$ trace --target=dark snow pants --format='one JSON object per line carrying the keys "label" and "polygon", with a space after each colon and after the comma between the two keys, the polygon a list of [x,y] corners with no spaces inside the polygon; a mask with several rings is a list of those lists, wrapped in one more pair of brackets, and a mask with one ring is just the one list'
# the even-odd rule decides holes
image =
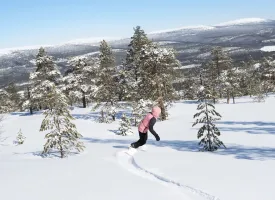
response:
{"label": "dark snow pants", "polygon": [[143,133],[139,132],[139,135],[140,139],[138,141],[131,144],[131,147],[136,148],[137,148],[144,145],[144,143],[145,145],[148,138],[148,133],[146,132],[147,133]]}

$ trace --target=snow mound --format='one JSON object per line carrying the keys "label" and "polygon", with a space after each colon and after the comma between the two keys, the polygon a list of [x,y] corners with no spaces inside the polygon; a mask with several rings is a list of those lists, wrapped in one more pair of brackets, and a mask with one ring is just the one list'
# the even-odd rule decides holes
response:
{"label": "snow mound", "polygon": [[240,19],[226,22],[215,25],[218,26],[231,26],[238,25],[249,24],[258,23],[267,22],[268,20],[260,18],[242,18],[244,19]]}
{"label": "snow mound", "polygon": [[271,52],[275,51],[275,46],[265,46],[263,47],[259,50],[266,52]]}

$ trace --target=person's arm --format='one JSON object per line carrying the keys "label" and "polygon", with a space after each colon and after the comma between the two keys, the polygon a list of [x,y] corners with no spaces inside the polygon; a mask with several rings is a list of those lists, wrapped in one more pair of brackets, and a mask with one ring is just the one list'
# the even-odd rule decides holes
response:
{"label": "person's arm", "polygon": [[156,122],[156,118],[154,117],[152,117],[149,123],[149,130],[155,137],[158,142],[160,139],[159,135],[157,134],[153,128],[153,127]]}

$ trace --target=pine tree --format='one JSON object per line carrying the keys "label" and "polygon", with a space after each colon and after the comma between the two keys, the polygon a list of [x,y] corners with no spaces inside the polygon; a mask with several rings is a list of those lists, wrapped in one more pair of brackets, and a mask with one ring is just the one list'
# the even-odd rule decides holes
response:
{"label": "pine tree", "polygon": [[26,138],[23,134],[21,130],[22,129],[20,129],[17,135],[16,139],[16,143],[20,145],[23,144]]}
{"label": "pine tree", "polygon": [[137,82],[140,76],[141,67],[139,61],[140,63],[140,55],[144,45],[151,44],[151,42],[147,37],[147,36],[144,31],[145,30],[142,30],[140,26],[136,26],[138,27],[134,28],[134,33],[132,37],[130,38],[132,39],[129,45],[128,44],[129,49],[127,52],[126,61],[126,65],[132,76],[135,81]]}
{"label": "pine tree", "polygon": [[[115,111],[115,107],[118,107],[117,103],[118,99],[116,93],[117,95],[117,89],[118,89],[116,80],[115,78],[116,74],[115,63],[115,59],[111,48],[104,39],[100,45],[99,66],[98,73],[97,86],[97,90],[95,93],[95,98],[97,102],[96,107],[95,105],[94,109],[99,107],[102,106],[101,114],[102,113],[101,119],[105,119],[104,114],[104,110],[107,110],[104,108],[111,108],[112,111]],[[115,120],[115,112],[110,113],[110,111],[109,114],[110,114],[114,122]]]}
{"label": "pine tree", "polygon": [[227,97],[227,102],[229,105],[230,99],[231,96],[233,100],[234,105],[235,103],[235,98],[237,94],[238,96],[240,89],[240,77],[239,72],[237,68],[230,68],[230,69],[223,71],[221,75],[221,79],[223,83],[223,87]]}
{"label": "pine tree", "polygon": [[87,108],[87,99],[91,98],[93,95],[95,91],[96,86],[95,85],[95,81],[96,71],[98,67],[98,63],[99,64],[97,59],[89,59],[91,60],[83,59],[79,59],[77,60],[73,60],[71,61],[72,67],[69,72],[67,72],[65,77],[63,79],[65,86],[64,84],[64,89],[71,102],[71,104],[76,101],[81,100],[82,100],[83,108]]}
{"label": "pine tree", "polygon": [[138,86],[141,80],[141,52],[144,46],[145,45],[153,43],[147,37],[147,36],[144,31],[140,26],[136,26],[134,29],[134,33],[128,46],[127,54],[126,57],[125,62],[123,62],[124,69],[127,73],[127,87],[129,88],[129,92],[128,97],[131,97],[131,101],[137,101],[142,98],[139,94],[139,86]]}
{"label": "pine tree", "polygon": [[38,54],[36,58],[36,64],[37,68],[36,71],[30,74],[31,86],[30,95],[30,99],[27,104],[24,105],[29,107],[42,109],[46,108],[45,105],[46,97],[53,85],[59,85],[62,80],[61,78],[62,78],[61,74],[54,62],[52,57],[47,55],[44,49],[41,47]]}
{"label": "pine tree", "polygon": [[274,62],[269,59],[271,58],[263,58],[262,60],[256,68],[254,75],[255,89],[255,95],[254,100],[260,102],[265,100],[265,96],[267,96],[268,92],[271,92],[275,90],[275,66]]}
{"label": "pine tree", "polygon": [[75,125],[70,121],[74,119],[71,115],[67,107],[68,107],[67,101],[68,101],[67,97],[58,89],[53,85],[50,91],[45,98],[47,99],[46,104],[49,109],[44,112],[45,117],[42,122],[40,129],[40,131],[52,130],[44,136],[47,140],[44,146],[43,154],[47,154],[52,149],[57,149],[63,159],[73,148],[80,152],[85,148],[82,142],[78,141],[82,136],[77,130]]}
{"label": "pine tree", "polygon": [[243,61],[240,64],[241,67],[239,68],[240,74],[240,86],[243,95],[248,95],[251,97],[255,92],[256,85],[255,78],[255,71],[256,73],[255,66],[256,62],[255,61],[250,55],[247,62]]}
{"label": "pine tree", "polygon": [[7,87],[6,86],[5,90],[8,94],[9,98],[9,100],[12,104],[12,110],[15,111],[19,109],[20,101],[21,98],[18,92],[18,89],[14,82],[10,82],[12,83],[9,83]]}
{"label": "pine tree", "polygon": [[211,53],[211,57],[212,57],[208,64],[211,76],[211,82],[212,80],[211,86],[213,95],[216,96],[214,91],[212,90],[217,90],[219,95],[219,99],[223,97],[224,89],[223,81],[221,79],[221,75],[223,71],[231,68],[232,66],[232,60],[222,49],[222,47],[216,47],[212,49]]}
{"label": "pine tree", "polygon": [[141,53],[141,80],[138,86],[140,95],[144,99],[153,101],[157,101],[162,104],[160,106],[161,110],[161,119],[166,121],[167,117],[167,110],[163,109],[176,98],[176,93],[173,84],[174,79],[178,76],[176,69],[179,69],[180,63],[176,58],[175,53],[173,49],[159,47],[157,44],[151,44],[149,45],[145,45]]}
{"label": "pine tree", "polygon": [[199,122],[203,124],[201,128],[199,130],[197,136],[198,139],[202,138],[200,142],[199,141],[199,145],[203,146],[203,149],[207,151],[214,151],[218,149],[221,145],[225,147],[226,148],[222,141],[221,142],[217,136],[220,136],[220,132],[218,128],[216,127],[214,123],[216,120],[220,120],[221,116],[215,109],[215,108],[208,100],[213,98],[211,95],[211,91],[209,87],[205,86],[201,86],[199,93],[199,100],[200,104],[198,105],[197,109],[199,112],[194,115],[194,118],[197,118],[195,122],[192,126],[196,126]]}
{"label": "pine tree", "polygon": [[131,80],[129,71],[128,71],[124,65],[120,65],[118,68],[116,75],[117,90],[118,100],[119,101],[126,101],[131,99],[134,89],[133,85],[131,85]]}
{"label": "pine tree", "polygon": [[0,113],[7,113],[12,112],[14,108],[14,104],[10,99],[10,97],[9,93],[4,90],[0,90]]}
{"label": "pine tree", "polygon": [[120,135],[126,136],[127,135],[132,135],[133,133],[131,126],[131,122],[129,117],[128,117],[124,114],[123,113],[120,123],[120,128],[119,126]]}

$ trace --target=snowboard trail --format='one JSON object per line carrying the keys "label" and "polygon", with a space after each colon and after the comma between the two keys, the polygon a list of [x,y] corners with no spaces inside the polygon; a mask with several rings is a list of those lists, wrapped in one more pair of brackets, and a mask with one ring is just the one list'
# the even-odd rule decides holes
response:
{"label": "snowboard trail", "polygon": [[164,184],[169,187],[176,187],[181,193],[185,195],[190,194],[196,195],[208,200],[221,200],[217,197],[209,194],[200,190],[187,185],[183,184],[180,183],[165,177],[149,171],[137,164],[137,163],[134,158],[134,157],[127,153],[127,150],[123,150],[125,151],[120,151],[116,153],[116,157],[119,163],[122,167],[138,176],[157,182],[161,184]]}

